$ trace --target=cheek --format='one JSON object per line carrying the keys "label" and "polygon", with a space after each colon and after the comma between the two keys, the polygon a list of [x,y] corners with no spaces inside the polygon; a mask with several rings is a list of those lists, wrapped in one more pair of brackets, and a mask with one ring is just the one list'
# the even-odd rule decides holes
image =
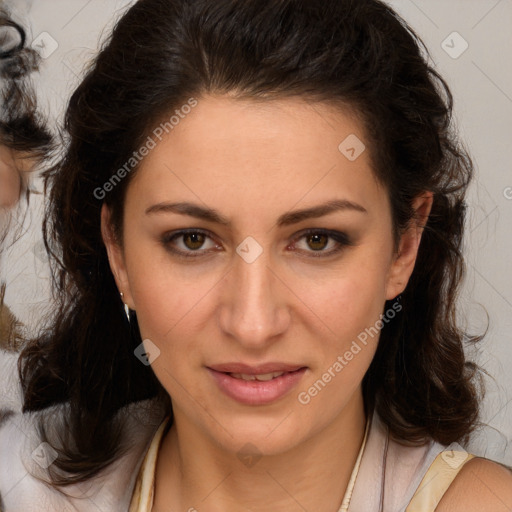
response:
{"label": "cheek", "polygon": [[320,324],[329,335],[328,339],[333,340],[331,344],[336,350],[341,350],[369,326],[374,325],[382,313],[385,301],[384,270],[374,263],[373,268],[369,265],[353,269],[348,267],[337,276],[330,276],[324,281],[308,289],[304,287],[300,293],[305,298],[308,305],[317,315]]}
{"label": "cheek", "polygon": [[201,298],[201,293],[199,289],[185,285],[183,290],[182,284],[179,279],[172,279],[168,276],[164,276],[157,273],[143,271],[132,278],[131,287],[141,335],[145,337],[163,342],[175,331],[182,328],[188,315],[193,315]]}
{"label": "cheek", "polygon": [[382,277],[376,269],[375,272],[360,273],[338,280],[329,288],[319,288],[316,292],[309,295],[313,309],[320,312],[318,324],[327,335],[321,337],[321,343],[316,344],[315,353],[317,358],[310,377],[301,388],[297,397],[298,402],[310,417],[334,417],[338,411],[344,408],[359,386],[375,354],[381,330],[375,327],[383,311],[384,303]]}
{"label": "cheek", "polygon": [[193,328],[197,329],[202,322],[201,318],[207,315],[208,297],[219,278],[213,273],[206,271],[199,272],[191,266],[172,264],[164,251],[158,252],[154,247],[142,248],[134,247],[130,257],[126,261],[131,293],[135,307],[142,338],[148,338],[168,349],[170,339],[186,339],[189,331]]}

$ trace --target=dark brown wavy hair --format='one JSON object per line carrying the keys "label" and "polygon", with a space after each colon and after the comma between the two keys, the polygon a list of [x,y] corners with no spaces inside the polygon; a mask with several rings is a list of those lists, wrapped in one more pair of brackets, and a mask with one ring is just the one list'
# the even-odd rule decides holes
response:
{"label": "dark brown wavy hair", "polygon": [[402,312],[383,327],[377,352],[362,383],[367,412],[376,410],[395,438],[405,443],[421,444],[430,439],[446,444],[467,439],[478,422],[482,385],[479,367],[465,359],[464,342],[478,342],[482,337],[465,333],[456,322],[456,299],[465,268],[461,251],[466,204],[464,197],[473,172],[471,160],[451,125],[453,98],[446,83],[430,64],[428,51],[413,30],[385,3],[375,0],[139,0],[123,16],[70,99],[65,118],[66,152],[61,161],[47,174],[51,192],[45,227],[47,246],[56,259],[55,284],[61,308],[48,329],[25,349],[18,363],[24,391],[24,411],[40,411],[58,403],[67,403],[67,432],[52,470],[54,483],[63,484],[85,480],[108,466],[121,452],[118,412],[128,404],[152,397],[171,413],[170,399],[150,368],[142,365],[132,352],[141,342],[134,311],[129,325],[110,269],[100,230],[100,212],[103,202],[110,206],[115,231],[121,236],[124,195],[136,168],[99,201],[96,193],[135,152],[161,120],[192,97],[227,93],[243,99],[305,98],[356,110],[364,124],[375,175],[390,195],[395,242],[413,218],[412,199],[424,191],[434,192],[433,208],[424,230],[415,269],[401,298]]}

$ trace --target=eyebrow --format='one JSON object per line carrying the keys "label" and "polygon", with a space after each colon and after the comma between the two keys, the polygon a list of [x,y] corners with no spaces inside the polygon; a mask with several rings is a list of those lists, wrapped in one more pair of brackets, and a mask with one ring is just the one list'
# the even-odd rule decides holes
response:
{"label": "eyebrow", "polygon": [[[337,211],[354,211],[367,214],[367,210],[359,204],[345,199],[338,199],[329,201],[319,205],[304,209],[297,210],[285,213],[278,218],[277,225],[281,227],[292,225],[308,219],[321,217]],[[174,213],[191,216],[200,219],[229,227],[231,224],[229,220],[214,209],[204,207],[188,202],[168,203],[164,202],[148,207],[145,212],[146,214],[167,213]]]}

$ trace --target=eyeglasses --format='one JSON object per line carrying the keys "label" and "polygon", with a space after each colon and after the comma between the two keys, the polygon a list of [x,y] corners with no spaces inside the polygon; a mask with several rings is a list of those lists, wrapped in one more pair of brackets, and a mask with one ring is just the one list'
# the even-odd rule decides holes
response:
{"label": "eyeglasses", "polygon": [[9,58],[22,49],[25,45],[26,35],[24,29],[4,15],[0,14],[0,59],[5,59]]}

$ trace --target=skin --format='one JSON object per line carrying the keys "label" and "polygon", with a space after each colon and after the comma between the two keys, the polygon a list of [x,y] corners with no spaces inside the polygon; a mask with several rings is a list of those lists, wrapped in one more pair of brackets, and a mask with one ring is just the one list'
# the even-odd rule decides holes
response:
{"label": "skin", "polygon": [[28,154],[16,152],[4,145],[0,144],[0,209],[8,209],[14,207],[18,202],[25,186],[27,186],[28,174],[33,168],[37,160]]}
{"label": "skin", "polygon": [[[142,337],[150,340],[161,350],[151,367],[172,398],[175,421],[162,443],[158,459],[153,510],[268,511],[270,502],[274,510],[338,510],[362,441],[366,421],[360,384],[376,350],[378,334],[305,406],[296,397],[316,382],[368,327],[375,325],[387,301],[404,291],[415,264],[423,227],[434,201],[429,191],[417,196],[413,205],[419,218],[401,237],[399,250],[394,253],[390,206],[387,193],[374,177],[368,150],[351,162],[337,148],[350,133],[366,140],[360,121],[330,106],[293,99],[259,103],[222,96],[206,96],[144,160],[127,190],[122,245],[114,238],[106,206],[102,211],[102,230],[114,277],[127,305],[136,310]],[[274,403],[259,406],[241,404],[223,394],[212,380],[206,366],[236,361],[254,365],[266,362],[283,362],[308,367],[297,387]],[[336,199],[346,199],[365,207],[366,213],[349,209],[279,227],[276,219],[288,212],[308,208]],[[232,223],[228,226],[168,211],[145,213],[152,205],[185,201],[215,209]],[[191,253],[197,245],[185,236],[164,245],[162,235],[189,228],[209,231],[198,258],[181,258],[169,250],[169,246]],[[337,253],[318,258],[337,246],[336,240],[320,238],[321,244],[301,235],[308,228],[345,231],[353,243]],[[264,251],[253,263],[247,263],[235,250],[247,236],[253,237]],[[248,468],[236,455],[249,442],[262,454],[260,461]]]}
{"label": "skin", "polygon": [[0,208],[12,208],[18,201],[20,196],[22,183],[22,179],[15,161],[13,152],[5,146],[0,144]]}
{"label": "skin", "polygon": [[436,512],[463,512],[467,511],[474,512],[480,511],[497,512],[508,512],[512,510],[512,471],[505,466],[483,458],[474,458],[464,465],[452,484],[448,489],[439,503]]}

